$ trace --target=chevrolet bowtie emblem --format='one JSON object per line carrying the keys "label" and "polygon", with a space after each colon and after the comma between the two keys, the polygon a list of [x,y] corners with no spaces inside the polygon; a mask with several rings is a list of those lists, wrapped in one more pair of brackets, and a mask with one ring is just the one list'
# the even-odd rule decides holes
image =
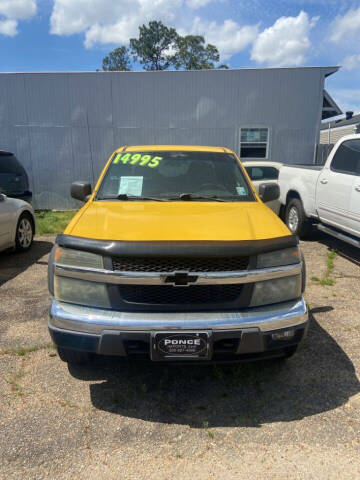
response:
{"label": "chevrolet bowtie emblem", "polygon": [[165,283],[169,283],[174,285],[175,286],[189,286],[189,284],[196,283],[196,282],[198,278],[197,276],[190,275],[186,272],[176,272],[172,275],[166,276],[165,279]]}

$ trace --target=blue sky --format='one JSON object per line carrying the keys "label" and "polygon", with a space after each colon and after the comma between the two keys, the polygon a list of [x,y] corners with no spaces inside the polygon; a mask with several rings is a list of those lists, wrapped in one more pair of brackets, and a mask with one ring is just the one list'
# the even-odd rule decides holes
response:
{"label": "blue sky", "polygon": [[251,67],[333,65],[343,65],[342,70],[327,80],[327,88],[344,110],[354,110],[360,113],[360,0],[0,0],[0,33],[1,71],[91,71],[101,68],[102,58],[116,46],[127,43],[129,38],[136,36],[139,25],[158,18],[169,26],[173,26],[181,33],[200,34],[219,48],[223,61],[233,68]]}

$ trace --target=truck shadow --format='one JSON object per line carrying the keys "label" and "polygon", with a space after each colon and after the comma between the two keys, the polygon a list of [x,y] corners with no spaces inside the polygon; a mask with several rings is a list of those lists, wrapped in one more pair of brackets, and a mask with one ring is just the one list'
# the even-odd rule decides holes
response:
{"label": "truck shadow", "polygon": [[98,360],[89,368],[70,367],[70,372],[74,377],[86,381],[97,381],[90,384],[90,395],[93,407],[119,415],[155,422],[185,424],[195,428],[238,426],[258,427],[265,423],[292,421],[334,409],[346,403],[350,397],[360,392],[360,386],[352,363],[346,354],[328,333],[322,328],[311,313],[311,326],[308,337],[296,355],[286,361],[272,361],[220,366],[168,366],[144,362],[104,358]]}
{"label": "truck shadow", "polygon": [[34,240],[33,244],[29,251],[21,253],[9,251],[0,252],[0,286],[11,280],[34,264],[39,262],[42,257],[51,251],[53,245],[50,241],[38,240]]}
{"label": "truck shadow", "polygon": [[338,254],[338,255],[350,261],[356,265],[360,266],[360,249],[340,240],[339,240],[316,229],[313,230],[306,239],[301,241],[306,243],[310,242],[317,242],[321,243],[327,247],[329,251],[334,249]]}

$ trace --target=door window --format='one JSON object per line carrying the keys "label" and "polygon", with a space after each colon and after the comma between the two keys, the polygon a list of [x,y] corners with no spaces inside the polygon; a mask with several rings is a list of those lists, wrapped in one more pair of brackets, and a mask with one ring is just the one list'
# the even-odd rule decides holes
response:
{"label": "door window", "polygon": [[265,180],[277,180],[279,175],[279,170],[274,167],[266,166],[251,166],[253,167],[246,166],[245,168],[248,174],[252,181]]}
{"label": "door window", "polygon": [[343,142],[338,149],[335,154],[331,164],[331,170],[336,172],[354,175],[360,175],[360,140],[355,139]]}

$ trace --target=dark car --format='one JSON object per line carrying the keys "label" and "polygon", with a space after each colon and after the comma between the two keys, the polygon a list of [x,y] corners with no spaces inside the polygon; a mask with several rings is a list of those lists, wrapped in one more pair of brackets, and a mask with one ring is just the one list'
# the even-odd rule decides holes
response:
{"label": "dark car", "polygon": [[0,150],[0,193],[7,195],[9,197],[21,199],[30,202],[32,198],[32,192],[29,191],[29,181],[28,176],[24,168],[13,153]]}

